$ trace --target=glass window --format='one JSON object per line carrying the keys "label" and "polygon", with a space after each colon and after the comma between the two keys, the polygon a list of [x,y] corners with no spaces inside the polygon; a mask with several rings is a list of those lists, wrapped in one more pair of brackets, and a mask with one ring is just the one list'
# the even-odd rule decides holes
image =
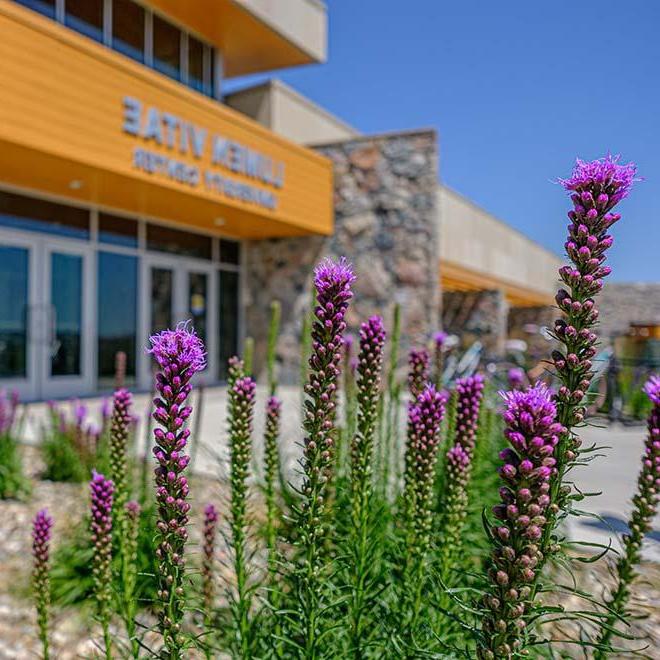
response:
{"label": "glass window", "polygon": [[173,272],[171,269],[158,267],[151,267],[151,310],[150,333],[152,335],[169,328],[173,326],[172,320],[173,302]]}
{"label": "glass window", "polygon": [[98,41],[103,42],[103,24],[104,4],[103,0],[66,0],[65,5],[65,24],[75,30],[89,37]]}
{"label": "glass window", "polygon": [[89,212],[86,210],[11,193],[0,191],[0,225],[26,230],[44,232],[74,238],[89,239]]}
{"label": "glass window", "polygon": [[105,213],[99,213],[99,241],[105,243],[129,247],[137,247],[138,243],[138,223],[136,220],[113,215]]}
{"label": "glass window", "polygon": [[131,0],[113,0],[112,17],[112,48],[140,62],[144,62],[145,56],[145,12],[144,8]]}
{"label": "glass window", "polygon": [[220,380],[227,380],[227,360],[238,353],[239,292],[239,273],[218,270],[218,288],[220,299],[218,307],[218,375]]}
{"label": "glass window", "polygon": [[158,15],[153,15],[153,65],[156,70],[176,80],[180,80],[181,74],[181,64],[180,60],[181,54],[181,31],[170,23],[162,19]]}
{"label": "glass window", "polygon": [[207,327],[208,305],[208,278],[206,273],[194,272],[188,273],[188,313],[194,327],[198,335],[206,345],[207,342]]}
{"label": "glass window", "polygon": [[204,68],[205,47],[203,43],[192,36],[188,37],[188,85],[192,88],[201,92],[205,92]]}
{"label": "glass window", "polygon": [[153,250],[186,256],[208,259],[212,259],[212,239],[206,236],[183,231],[164,226],[149,224],[147,226],[147,249]]}
{"label": "glass window", "polygon": [[206,46],[206,60],[207,64],[205,74],[205,80],[204,93],[210,97],[214,97],[215,85],[215,74],[216,68],[215,53],[216,53],[215,49],[209,46]]}
{"label": "glass window", "polygon": [[19,378],[26,377],[28,336],[28,278],[29,254],[27,249],[16,247],[0,247],[0,292],[4,292],[0,297],[0,378]]}
{"label": "glass window", "polygon": [[98,369],[99,383],[102,387],[110,385],[114,382],[115,360],[117,352],[123,351],[126,355],[126,374],[128,383],[134,382],[136,367],[137,300],[138,278],[138,263],[136,257],[107,252],[98,252]]}
{"label": "glass window", "polygon": [[54,316],[53,320],[54,338],[54,344],[51,348],[51,375],[56,376],[80,375],[81,371],[82,303],[82,256],[59,253],[52,253],[51,258],[51,300]]}
{"label": "glass window", "polygon": [[18,3],[47,16],[54,19],[56,14],[55,5],[55,0],[18,0]]}
{"label": "glass window", "polygon": [[222,239],[220,241],[220,261],[223,263],[237,265],[240,263],[240,243],[233,241]]}

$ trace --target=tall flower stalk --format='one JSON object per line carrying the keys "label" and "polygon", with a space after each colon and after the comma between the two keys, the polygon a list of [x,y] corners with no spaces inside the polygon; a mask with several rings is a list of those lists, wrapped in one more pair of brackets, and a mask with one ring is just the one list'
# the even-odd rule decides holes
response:
{"label": "tall flower stalk", "polygon": [[441,388],[443,384],[444,362],[444,356],[446,348],[448,336],[447,332],[440,331],[433,334],[433,360],[434,382],[437,389]]}
{"label": "tall flower stalk", "polygon": [[592,360],[596,353],[597,336],[594,330],[599,314],[594,301],[603,287],[603,281],[612,271],[605,263],[607,252],[614,242],[609,230],[620,218],[620,214],[612,212],[615,206],[627,196],[636,178],[636,167],[633,163],[618,165],[618,157],[608,157],[586,163],[578,159],[570,178],[559,181],[570,194],[574,207],[569,213],[568,237],[564,247],[572,264],[559,268],[560,279],[566,287],[557,292],[556,303],[564,315],[555,321],[554,336],[563,345],[561,350],[553,351],[552,359],[561,384],[556,396],[558,420],[564,428],[556,452],[557,470],[551,481],[551,508],[549,512],[550,522],[545,528],[541,544],[542,553],[545,558],[554,547],[553,532],[559,516],[564,515],[570,505],[571,489],[564,482],[564,474],[579,454],[580,440],[573,429],[584,420],[586,413],[585,398],[593,379]]}
{"label": "tall flower stalk", "polygon": [[90,484],[91,506],[91,537],[94,548],[93,565],[94,589],[98,616],[103,632],[105,656],[108,660],[112,660],[112,643],[109,628],[112,605],[112,532],[113,520],[112,516],[114,488],[113,482],[94,470]]}
{"label": "tall flower stalk", "polygon": [[186,403],[192,389],[191,380],[194,374],[205,367],[204,345],[187,323],[181,323],[173,330],[166,330],[151,337],[151,352],[159,367],[156,377],[156,388],[158,395],[155,399],[153,417],[160,426],[154,430],[155,445],[154,452],[158,465],[155,469],[157,516],[156,556],[158,564],[158,598],[160,602],[159,627],[164,641],[163,656],[171,660],[182,658],[182,650],[185,642],[181,627],[185,605],[183,582],[185,570],[184,548],[188,537],[187,527],[190,505],[186,500],[189,493],[188,482],[184,474],[189,462],[185,449],[191,432],[184,425],[193,410]]}
{"label": "tall flower stalk", "polygon": [[475,447],[480,408],[484,389],[484,380],[480,373],[476,375],[460,379],[456,382],[456,407],[455,438],[453,446],[448,450],[447,457],[446,493],[442,513],[440,562],[443,578],[447,579],[451,564],[461,547],[461,538],[468,507],[468,488],[471,472],[471,468]]}
{"label": "tall flower stalk", "polygon": [[493,547],[489,572],[490,592],[485,599],[478,653],[478,658],[487,659],[517,657],[529,644],[533,613],[532,605],[534,594],[531,587],[540,572],[543,555],[539,544],[548,523],[547,513],[550,502],[551,477],[555,471],[556,460],[554,454],[563,428],[557,421],[557,408],[551,392],[543,383],[527,390],[502,393],[506,406],[503,416],[506,426],[504,434],[510,445],[499,454],[505,464],[498,470],[503,484],[500,490],[501,503],[494,507],[493,513],[498,520],[489,532]]}
{"label": "tall flower stalk", "polygon": [[312,341],[308,380],[305,386],[303,471],[302,498],[296,517],[297,528],[302,556],[296,578],[299,600],[299,620],[302,631],[302,655],[310,660],[319,657],[319,639],[322,634],[323,591],[325,575],[322,549],[326,528],[328,484],[332,476],[336,438],[336,395],[340,370],[342,339],[346,327],[345,316],[352,293],[351,287],[355,279],[351,266],[343,258],[338,262],[326,259],[317,266],[314,279],[317,301],[311,333]]}
{"label": "tall flower stalk", "polygon": [[132,397],[129,391],[121,389],[114,392],[112,414],[110,424],[110,477],[115,485],[114,500],[114,508],[115,528],[118,540],[119,551],[123,560],[124,553],[123,548],[125,536],[124,522],[124,507],[129,497],[129,488],[128,459],[127,455],[130,427],[132,419],[130,410]]}
{"label": "tall flower stalk", "polygon": [[426,349],[421,348],[419,349],[412,349],[409,353],[408,364],[409,362],[408,385],[411,399],[414,403],[418,397],[424,390],[430,379],[430,357]]}
{"label": "tall flower stalk", "polygon": [[253,369],[253,365],[255,345],[254,338],[247,336],[243,343],[243,356],[244,370],[246,375],[252,375]]}
{"label": "tall flower stalk", "polygon": [[606,658],[612,638],[616,635],[614,628],[618,618],[624,616],[630,595],[631,586],[637,576],[636,567],[641,560],[641,552],[644,535],[651,530],[653,519],[657,511],[660,492],[660,376],[655,375],[650,378],[644,388],[653,406],[648,418],[648,433],[645,444],[641,468],[638,478],[636,492],[633,498],[633,511],[628,526],[630,532],[623,537],[624,551],[617,562],[616,571],[617,584],[608,601],[608,615],[602,628],[598,646],[594,655],[595,660],[600,660]]}
{"label": "tall flower stalk", "polygon": [[230,525],[236,583],[236,596],[232,604],[237,636],[236,641],[237,652],[239,656],[246,659],[252,657],[252,640],[249,615],[251,604],[251,595],[247,565],[247,550],[246,545],[248,529],[247,511],[248,497],[248,480],[252,442],[252,425],[256,387],[253,378],[246,376],[236,380],[229,393],[229,411],[230,477],[231,492],[230,497]]}
{"label": "tall flower stalk", "polygon": [[271,581],[275,579],[277,568],[277,520],[279,509],[277,502],[277,493],[276,486],[279,479],[280,470],[279,447],[280,421],[282,403],[276,396],[272,396],[267,399],[264,438],[264,490],[266,509],[266,539],[268,551],[268,564]]}
{"label": "tall flower stalk", "polygon": [[[204,621],[207,631],[211,628],[215,603],[215,585],[216,575],[215,571],[216,557],[216,542],[217,534],[218,512],[213,504],[208,504],[204,509],[203,534],[203,551],[201,571]],[[208,649],[206,652],[207,659],[213,657]]]}
{"label": "tall flower stalk", "polygon": [[429,382],[430,374],[429,370],[430,358],[427,349],[411,349],[408,355],[408,374],[407,379],[409,395],[408,410],[408,430],[406,440],[406,449],[404,455],[404,480],[406,496],[406,506],[410,506],[412,502],[412,497],[409,490],[413,483],[414,476],[413,472],[414,468],[412,461],[414,454],[414,447],[410,446],[414,439],[414,433],[410,427],[411,416],[410,412],[417,404],[418,397],[425,389]]}
{"label": "tall flower stalk", "polygon": [[49,633],[49,613],[51,597],[49,573],[50,569],[50,544],[53,521],[46,509],[42,509],[36,515],[33,521],[32,537],[33,541],[32,548],[33,559],[32,584],[37,614],[37,622],[42,648],[43,660],[49,660],[50,656]]}
{"label": "tall flower stalk", "polygon": [[406,602],[410,604],[408,627],[409,632],[414,631],[421,604],[427,557],[431,543],[432,525],[434,504],[433,497],[433,489],[440,436],[440,429],[445,410],[446,395],[437,391],[434,385],[429,384],[418,396],[415,402],[408,408],[408,433],[407,462],[409,469],[406,491],[407,504],[406,509]]}
{"label": "tall flower stalk", "polygon": [[360,326],[360,348],[357,367],[358,376],[357,385],[357,431],[351,442],[351,502],[352,524],[351,537],[352,585],[350,605],[351,640],[354,657],[361,658],[365,656],[368,633],[364,628],[365,609],[369,604],[369,587],[373,573],[372,499],[373,483],[372,472],[374,437],[376,431],[377,413],[379,404],[383,353],[386,334],[381,316],[373,316]]}
{"label": "tall flower stalk", "polygon": [[[124,574],[122,584],[123,598],[125,605],[124,614],[128,637],[134,659],[139,657],[140,646],[137,638],[135,620],[137,605],[135,593],[137,577],[137,564],[138,540],[141,511],[141,506],[137,501],[129,500],[124,504],[123,519],[123,527],[125,535],[122,544]],[[116,501],[113,509],[116,510]]]}

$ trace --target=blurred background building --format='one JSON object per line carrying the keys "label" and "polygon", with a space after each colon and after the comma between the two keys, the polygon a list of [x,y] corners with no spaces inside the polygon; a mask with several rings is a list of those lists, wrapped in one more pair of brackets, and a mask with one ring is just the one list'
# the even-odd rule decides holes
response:
{"label": "blurred background building", "polygon": [[0,0],[0,149],[0,386],[16,387],[25,400],[97,393],[111,387],[117,353],[125,353],[127,382],[136,389],[150,388],[150,363],[142,348],[149,334],[189,318],[208,346],[207,382],[223,382],[227,358],[238,351],[246,334],[255,338],[257,366],[264,357],[269,301],[279,299],[283,307],[280,355],[284,379],[297,373],[301,320],[310,307],[310,272],[323,255],[347,255],[360,275],[350,323],[376,312],[389,316],[394,302],[404,303],[404,336],[408,342],[421,341],[441,326],[469,341],[478,339],[492,355],[502,352],[507,335],[542,342],[540,330],[549,319],[560,259],[441,183],[436,132],[429,128],[367,137],[278,80],[224,95],[225,79],[292,66],[323,63],[327,53],[327,8],[318,0],[267,2],[260,0]]}

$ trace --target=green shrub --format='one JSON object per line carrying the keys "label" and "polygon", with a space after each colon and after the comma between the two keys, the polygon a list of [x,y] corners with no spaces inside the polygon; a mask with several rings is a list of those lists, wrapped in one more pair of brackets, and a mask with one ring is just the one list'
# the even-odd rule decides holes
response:
{"label": "green shrub", "polygon": [[25,476],[18,444],[11,433],[2,433],[0,436],[0,499],[18,499],[26,497],[30,492],[30,484],[29,479]]}
{"label": "green shrub", "polygon": [[[94,586],[92,569],[93,546],[90,539],[89,516],[85,516],[83,520],[71,530],[70,534],[60,543],[53,556],[52,562],[51,581],[53,602],[62,606],[82,606],[92,601]],[[154,505],[148,505],[141,511],[140,518],[137,557],[137,579],[135,589],[135,596],[140,607],[149,607],[156,595],[156,582],[154,578],[156,568],[153,542],[155,513]],[[120,587],[120,568],[116,542],[113,547],[114,565],[113,575],[114,579],[113,588],[117,594]]]}
{"label": "green shrub", "polygon": [[17,423],[17,416],[19,400],[16,392],[9,393],[5,390],[0,390],[0,499],[14,499],[22,498],[28,495],[30,491],[30,483],[24,473],[18,442],[20,422]]}
{"label": "green shrub", "polygon": [[102,427],[97,427],[86,420],[86,408],[80,404],[76,405],[73,419],[69,419],[65,411],[50,403],[48,421],[42,428],[42,436],[41,451],[45,466],[42,478],[53,481],[81,483],[90,479],[92,468],[105,473],[108,469],[108,449],[107,424],[105,419]]}

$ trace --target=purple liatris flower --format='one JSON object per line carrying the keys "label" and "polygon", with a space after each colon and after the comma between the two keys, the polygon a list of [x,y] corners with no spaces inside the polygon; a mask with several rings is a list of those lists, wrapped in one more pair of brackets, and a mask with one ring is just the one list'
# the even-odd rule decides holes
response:
{"label": "purple liatris flower", "polygon": [[237,356],[231,356],[228,361],[228,374],[227,383],[229,388],[231,389],[237,380],[245,376],[245,365],[243,360]]}
{"label": "purple liatris flower", "polygon": [[434,381],[437,388],[442,386],[444,367],[444,356],[447,346],[448,333],[442,331],[438,331],[433,336],[434,373]]}
{"label": "purple liatris flower", "polygon": [[508,384],[510,390],[518,390],[523,388],[525,379],[525,375],[523,370],[519,368],[515,367],[508,370],[507,375]]}
{"label": "purple liatris flower", "polygon": [[[556,294],[556,303],[564,315],[554,323],[554,335],[563,347],[552,352],[552,360],[561,384],[556,396],[559,420],[565,428],[556,451],[557,471],[553,478],[550,496],[553,503],[559,510],[566,508],[571,488],[562,488],[565,470],[576,458],[581,442],[572,430],[573,426],[583,421],[586,411],[584,400],[593,378],[592,360],[596,353],[597,336],[594,330],[599,314],[595,304],[595,298],[602,288],[604,279],[612,270],[605,264],[607,252],[614,242],[608,230],[621,216],[611,211],[627,195],[637,177],[635,164],[618,165],[618,157],[608,157],[587,163],[578,159],[571,178],[559,181],[570,194],[574,207],[569,213],[568,237],[564,248],[572,264],[561,267],[558,275],[565,286]],[[542,552],[545,557],[555,544],[552,537],[557,514],[553,511],[541,544]]]}
{"label": "purple liatris flower", "polygon": [[657,512],[660,493],[660,376],[656,375],[650,377],[644,388],[653,406],[648,419],[648,431],[636,491],[633,497],[633,512],[628,526],[630,531],[623,537],[624,552],[618,559],[616,570],[617,584],[608,601],[609,614],[601,629],[600,646],[594,655],[597,660],[608,656],[608,646],[612,637],[616,635],[614,628],[617,622],[623,618],[630,595],[630,587],[637,576],[636,567],[641,559],[641,550],[645,534],[651,530],[654,517]]}
{"label": "purple liatris flower", "polygon": [[421,607],[423,589],[427,575],[427,557],[431,542],[434,502],[432,498],[438,450],[440,439],[440,429],[445,412],[446,394],[438,392],[430,383],[408,408],[408,434],[406,451],[405,498],[406,552],[405,559],[403,599],[408,603],[405,610],[407,616],[402,625],[402,632],[408,643],[412,643]]}
{"label": "purple liatris flower", "polygon": [[114,484],[102,474],[94,471],[90,483],[91,507],[91,539],[94,547],[93,572],[95,597],[99,619],[103,628],[106,657],[112,657],[110,653],[111,643],[109,632],[109,623],[111,607],[112,593],[112,515]]}
{"label": "purple liatris flower", "polygon": [[159,566],[159,582],[158,597],[163,605],[159,615],[160,630],[163,636],[166,652],[178,658],[183,640],[181,634],[181,622],[184,611],[183,583],[185,562],[184,549],[188,536],[186,528],[190,506],[186,501],[189,491],[187,479],[183,474],[190,460],[184,451],[191,431],[184,426],[193,409],[185,404],[192,390],[191,380],[194,374],[205,368],[205,356],[203,343],[187,323],[181,323],[173,330],[166,330],[150,338],[151,346],[150,351],[160,368],[156,376],[156,388],[159,395],[154,401],[153,418],[162,426],[154,430],[155,445],[154,452],[158,465],[155,470],[157,513],[158,512],[156,548],[156,555]]}
{"label": "purple liatris flower", "polygon": [[448,450],[446,458],[447,469],[445,495],[442,509],[441,560],[446,579],[451,559],[460,548],[463,526],[467,514],[468,500],[468,486],[470,478],[472,460],[475,448],[479,415],[484,388],[484,377],[478,374],[460,379],[456,382],[455,444]]}
{"label": "purple liatris flower", "polygon": [[36,515],[33,521],[32,537],[33,541],[32,548],[33,559],[32,584],[37,614],[37,622],[39,630],[39,635],[42,645],[42,652],[44,660],[48,660],[49,656],[49,610],[51,596],[49,574],[49,560],[51,532],[53,521],[46,509],[42,509]]}
{"label": "purple liatris flower", "polygon": [[459,379],[456,383],[457,402],[456,417],[455,444],[461,444],[470,458],[474,451],[480,407],[483,396],[484,386],[484,378],[480,373],[475,375]]}
{"label": "purple liatris flower", "polygon": [[342,258],[338,263],[327,259],[316,267],[314,282],[317,294],[317,305],[315,309],[315,320],[312,327],[312,353],[309,360],[310,373],[305,389],[307,399],[304,423],[305,436],[304,445],[304,460],[305,482],[303,490],[306,500],[304,518],[309,523],[311,515],[316,519],[323,509],[323,493],[330,475],[335,438],[334,424],[336,409],[336,397],[344,332],[346,327],[345,316],[349,301],[352,296],[351,286],[355,279],[350,265]]}
{"label": "purple liatris flower", "polygon": [[448,337],[448,333],[441,331],[434,333],[433,338],[433,342],[435,347],[439,350],[443,350],[447,341]]}
{"label": "purple liatris flower", "polygon": [[460,443],[456,443],[447,451],[446,460],[446,483],[443,496],[442,519],[441,530],[439,534],[439,541],[442,545],[439,550],[439,559],[443,579],[447,582],[452,558],[456,556],[461,547],[461,536],[468,508],[468,487],[471,469],[471,457]]}
{"label": "purple liatris flower", "polygon": [[369,488],[371,481],[370,476],[371,472],[372,452],[381,379],[384,346],[386,334],[382,318],[378,316],[372,316],[360,326],[360,349],[357,368],[358,374],[357,391],[358,409],[357,432],[353,439],[351,450],[352,487]]}
{"label": "purple liatris flower", "polygon": [[267,399],[264,438],[264,490],[266,505],[266,538],[268,549],[269,568],[274,578],[277,566],[276,555],[277,550],[276,545],[276,524],[278,509],[276,499],[276,485],[280,472],[280,459],[278,446],[280,430],[280,421],[282,405],[280,400],[276,396],[272,396]]}
{"label": "purple liatris flower", "polygon": [[554,452],[563,429],[557,421],[557,407],[551,391],[542,383],[525,390],[501,393],[507,407],[502,415],[506,426],[504,434],[510,446],[499,454],[504,462],[499,471],[503,484],[500,490],[501,503],[494,507],[494,514],[498,521],[493,528],[491,536],[493,545],[489,575],[491,582],[490,594],[485,599],[486,609],[482,625],[481,658],[507,658],[525,648],[527,636],[527,626],[532,596],[531,585],[537,576],[542,558],[539,543],[547,522],[547,511],[550,504],[550,479],[555,469]]}
{"label": "purple liatris flower", "polygon": [[215,551],[217,531],[218,513],[213,504],[208,504],[204,509],[203,536],[202,581],[203,602],[205,615],[210,618],[214,606],[215,586]]}
{"label": "purple liatris flower", "polygon": [[418,349],[413,349],[409,352],[408,365],[409,363],[408,384],[409,390],[411,397],[411,402],[414,403],[419,395],[423,392],[429,380],[429,366],[430,358],[426,349],[422,348]]}
{"label": "purple liatris flower", "polygon": [[128,471],[127,458],[128,442],[132,417],[130,408],[132,400],[131,394],[127,390],[121,389],[114,392],[110,433],[110,474],[115,487],[115,509],[118,514],[116,522],[121,531],[125,504],[128,499]]}
{"label": "purple liatris flower", "polygon": [[351,623],[351,643],[357,657],[362,657],[369,631],[365,629],[363,617],[367,602],[368,586],[372,578],[373,554],[365,540],[373,535],[371,512],[373,451],[379,403],[384,345],[386,335],[382,318],[378,316],[373,316],[360,326],[360,348],[358,360],[357,403],[357,431],[353,437],[351,447],[351,496],[352,532],[350,537],[352,590],[349,607]]}
{"label": "purple liatris flower", "polygon": [[447,398],[445,393],[438,392],[433,385],[427,385],[414,404],[408,407],[408,428],[409,438],[407,451],[411,453],[408,462],[410,467],[408,475],[409,482],[405,487],[410,500],[408,518],[409,536],[412,546],[409,551],[420,556],[425,555],[430,543],[433,504],[432,495],[438,448],[440,440],[440,428],[444,415]]}
{"label": "purple liatris flower", "polygon": [[248,489],[247,482],[251,457],[253,416],[256,387],[255,381],[248,376],[237,379],[229,392],[229,419],[230,471],[230,517],[231,543],[234,555],[234,567],[237,596],[232,602],[237,629],[238,652],[241,657],[251,657],[251,643],[250,626],[248,617],[251,605],[251,591],[248,584],[248,576],[246,558],[247,553],[246,542],[248,528],[247,511]]}
{"label": "purple liatris flower", "polygon": [[315,270],[316,307],[311,331],[312,341],[308,379],[305,386],[303,471],[302,500],[297,517],[297,525],[300,536],[304,559],[297,574],[300,602],[300,621],[306,656],[316,656],[322,607],[319,601],[322,579],[321,551],[326,524],[327,488],[332,475],[336,434],[335,426],[337,391],[342,353],[342,340],[346,327],[345,316],[352,293],[352,284],[356,280],[351,267],[343,257],[338,262],[327,259],[321,262]]}
{"label": "purple liatris flower", "polygon": [[[604,158],[588,162],[577,159],[570,179],[558,179],[566,190],[574,192],[581,196],[583,193],[587,193],[599,202],[601,210],[608,211],[627,196],[634,182],[639,180],[635,163],[619,165],[620,156],[613,156],[609,154]],[[582,200],[576,200],[576,204]]]}

